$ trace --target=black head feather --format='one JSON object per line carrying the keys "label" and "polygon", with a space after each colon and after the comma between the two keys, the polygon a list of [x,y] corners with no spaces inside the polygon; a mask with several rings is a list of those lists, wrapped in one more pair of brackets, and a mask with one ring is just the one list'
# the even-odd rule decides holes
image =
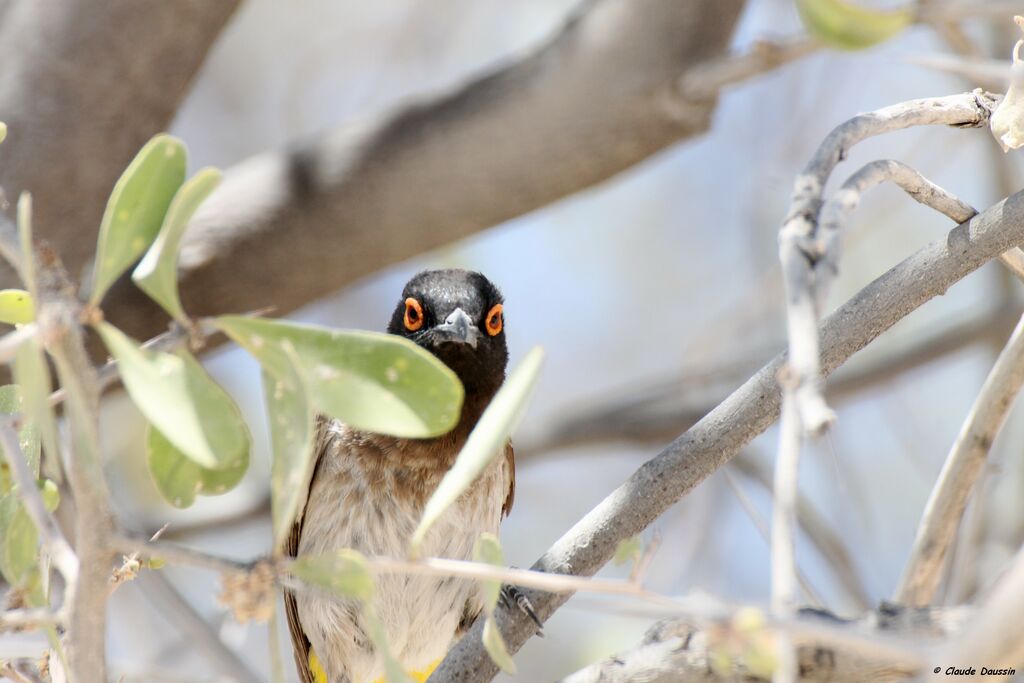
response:
{"label": "black head feather", "polygon": [[[408,338],[435,354],[458,375],[468,394],[489,395],[496,391],[504,379],[508,354],[503,323],[496,335],[488,332],[487,317],[503,299],[498,288],[479,272],[457,269],[421,271],[406,284],[389,323],[388,332]],[[409,329],[406,318],[407,302],[411,297],[422,309],[421,314],[413,310],[413,329]]]}

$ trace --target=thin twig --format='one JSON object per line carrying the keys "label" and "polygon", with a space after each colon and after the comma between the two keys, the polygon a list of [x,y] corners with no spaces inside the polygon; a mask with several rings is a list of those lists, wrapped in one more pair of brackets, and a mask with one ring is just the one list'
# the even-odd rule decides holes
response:
{"label": "thin twig", "polygon": [[[753,502],[739,484],[727,466],[722,472],[731,491],[765,542],[771,547],[771,533],[768,523],[757,509]],[[818,607],[824,607],[824,602],[814,589],[804,574],[797,565],[796,576],[802,590],[812,604]]]}
{"label": "thin twig", "polygon": [[[865,165],[847,179],[842,186],[821,209],[819,235],[822,244],[819,250],[836,273],[841,250],[841,236],[850,217],[857,207],[863,194],[868,190],[885,182],[892,182],[903,190],[914,200],[943,214],[959,225],[977,214],[977,210],[951,193],[930,181],[910,166],[896,160],[877,160]],[[1024,279],[1024,252],[1018,246],[1001,255],[999,260],[1007,269],[1019,278]]]}
{"label": "thin twig", "polygon": [[0,675],[10,680],[14,683],[34,683],[33,681],[23,675],[13,667],[11,663],[5,663],[0,670]]}
{"label": "thin twig", "polygon": [[168,580],[161,572],[148,572],[139,578],[138,588],[144,596],[156,605],[156,611],[174,623],[188,642],[190,647],[198,648],[217,672],[239,683],[257,683],[266,679],[252,670],[239,656],[222,642],[215,629],[189,603]]}
{"label": "thin twig", "polygon": [[[820,555],[829,565],[850,598],[861,611],[869,609],[872,603],[864,584],[856,569],[852,556],[842,539],[822,516],[807,497],[798,492],[797,505],[797,522],[808,538],[818,550]],[[747,451],[730,461],[729,466],[761,486],[770,494],[772,493],[772,474],[769,468]]]}
{"label": "thin twig", "polygon": [[980,473],[993,443],[1024,383],[1024,316],[994,364],[973,405],[948,456],[927,504],[910,556],[894,598],[898,603],[922,607],[930,602],[938,586],[948,551],[952,544],[969,496]]}
{"label": "thin twig", "polygon": [[60,612],[45,608],[33,608],[31,609],[19,609],[0,612],[0,631],[31,629],[49,625],[61,625],[66,617]]}
{"label": "thin twig", "polygon": [[[778,619],[790,619],[796,611],[796,596],[797,573],[795,557],[796,520],[799,464],[802,437],[800,413],[796,405],[796,393],[787,386],[789,378],[779,378],[784,391],[779,434],[779,446],[773,485],[773,503],[771,545],[771,603],[773,616]],[[797,677],[797,655],[794,643],[785,636],[777,638],[776,655],[778,661],[772,677],[773,683],[793,683]],[[788,371],[784,369],[780,374],[785,375]]]}
{"label": "thin twig", "polygon": [[821,48],[820,43],[812,39],[802,36],[778,41],[763,40],[754,42],[747,53],[725,57],[700,63],[688,69],[678,82],[679,92],[684,98],[698,100],[715,96],[725,87],[774,70],[783,65],[809,55]]}

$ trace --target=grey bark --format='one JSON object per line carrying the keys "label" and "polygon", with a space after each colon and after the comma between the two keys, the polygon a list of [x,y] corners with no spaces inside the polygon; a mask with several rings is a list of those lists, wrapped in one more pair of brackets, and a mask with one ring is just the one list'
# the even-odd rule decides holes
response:
{"label": "grey bark", "polygon": [[[146,140],[168,127],[208,51],[236,7],[239,0],[11,0],[0,7],[0,118],[9,128],[0,156],[0,186],[12,197],[25,190],[33,192],[36,235],[53,243],[70,272],[77,276],[92,257],[100,219],[113,184]],[[7,287],[13,280],[13,274],[5,265],[0,280]]]}
{"label": "grey bark", "polygon": [[[326,136],[252,158],[227,171],[224,182],[193,219],[181,256],[182,301],[190,315],[219,314],[272,306],[279,315],[293,310],[377,270],[533,210],[606,179],[674,143],[707,130],[715,104],[714,94],[689,101],[679,94],[678,81],[687,70],[726,52],[743,0],[594,0],[584,3],[560,31],[538,50],[447,94],[335,130]],[[110,294],[103,310],[111,321],[138,338],[147,338],[164,329],[166,317],[124,282]]]}

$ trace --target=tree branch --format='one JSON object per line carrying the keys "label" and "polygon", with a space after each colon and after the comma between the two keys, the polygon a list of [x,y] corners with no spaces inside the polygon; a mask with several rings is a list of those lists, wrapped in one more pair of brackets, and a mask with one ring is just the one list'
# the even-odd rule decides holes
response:
{"label": "tree branch", "polygon": [[[704,418],[648,462],[556,542],[534,565],[534,570],[590,576],[612,557],[618,542],[641,531],[669,507],[737,453],[752,438],[766,429],[779,415],[779,395],[775,377],[786,358],[780,354]],[[821,365],[823,373],[829,373],[909,313],[1001,253],[1024,241],[1024,193],[1017,193],[952,230],[948,235],[927,245],[867,286],[830,316],[821,327]],[[467,633],[432,676],[433,681],[486,681],[497,672],[480,643],[482,624],[478,623]],[[498,621],[511,652],[516,652],[533,633],[529,621],[513,614],[499,614]],[[525,591],[542,620],[550,616],[569,596]]]}
{"label": "tree branch", "polygon": [[894,601],[911,606],[924,606],[931,602],[940,582],[948,552],[952,545],[970,494],[979,477],[992,445],[1024,383],[1024,316],[1016,328],[995,362],[972,407],[948,456],[927,504],[903,575],[894,597]]}
{"label": "tree branch", "polygon": [[[76,276],[93,257],[97,232],[105,203],[116,180],[146,140],[169,125],[207,53],[237,5],[239,0],[130,0],[38,2],[34,0],[8,0],[0,24],[0,63],[4,64],[0,87],[0,111],[10,130],[4,145],[0,184],[15,196],[25,189],[34,195],[37,236],[59,246],[63,262]],[[14,286],[14,274],[6,267],[0,277],[4,287]]]}
{"label": "tree branch", "polygon": [[[705,132],[715,106],[714,93],[690,100],[679,93],[678,80],[688,70],[725,53],[744,2],[740,0],[588,0],[545,46],[448,94],[338,129],[318,139],[254,157],[227,171],[223,183],[197,211],[181,250],[180,279],[183,304],[193,317],[271,306],[284,314],[388,265],[419,254],[536,209],[613,176],[675,142]],[[167,316],[126,281],[110,293],[103,308],[109,320],[136,338],[147,339],[165,327]]]}
{"label": "tree branch", "polygon": [[[561,683],[624,683],[635,681],[650,683],[672,683],[683,680],[692,683],[751,683],[765,680],[755,666],[766,642],[758,640],[756,631],[745,630],[733,624],[718,624],[701,627],[688,620],[672,619],[654,624],[638,646],[586,667],[563,679]],[[873,651],[871,642],[855,645],[837,640],[817,639],[806,632],[797,636],[799,678],[800,682],[861,683],[868,680],[874,683],[906,680],[912,677],[923,662],[915,663],[911,658],[892,651],[877,649]],[[934,609],[924,613],[916,611],[912,614],[886,607],[854,622],[846,622],[823,613],[809,612],[802,614],[797,623],[807,627],[816,623],[819,629],[848,630],[891,643],[895,641],[909,642],[915,637],[925,636],[934,637],[953,636],[966,615],[963,610]],[[730,668],[721,667],[722,654],[729,657]]]}
{"label": "tree branch", "polygon": [[796,178],[791,205],[779,234],[779,251],[786,293],[790,367],[788,378],[795,396],[801,433],[819,433],[835,418],[824,402],[819,361],[818,319],[819,313],[837,264],[836,257],[829,248],[837,243],[820,235],[818,222],[825,185],[832,171],[852,147],[866,138],[909,127],[927,125],[981,126],[988,121],[992,103],[979,92],[939,98],[909,101],[857,116],[836,127],[823,141],[812,158]]}

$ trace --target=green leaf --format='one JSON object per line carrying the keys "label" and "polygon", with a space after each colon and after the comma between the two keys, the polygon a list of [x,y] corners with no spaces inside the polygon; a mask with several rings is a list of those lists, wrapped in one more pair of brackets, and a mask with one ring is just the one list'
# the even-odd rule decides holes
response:
{"label": "green leaf", "polygon": [[425,438],[446,433],[458,422],[464,390],[456,375],[435,356],[407,339],[394,335],[357,331],[341,331],[315,326],[236,316],[225,316],[217,319],[217,326],[255,357],[267,371],[276,376],[285,376],[286,348],[291,348],[298,359],[315,409],[358,429],[407,438]]}
{"label": "green leaf", "polygon": [[[23,424],[19,430],[19,445],[24,456],[34,477],[39,478],[40,442],[38,432],[34,426],[23,420]],[[16,385],[5,385],[0,387],[0,414],[9,415],[14,415],[22,413],[23,399],[20,387]]]}
{"label": "green leaf", "polygon": [[119,371],[127,391],[144,416],[182,453],[204,468],[234,470],[248,458],[250,443],[248,429],[238,408],[228,395],[205,371],[192,355],[185,351],[166,353],[142,348],[109,323],[100,322],[97,329],[110,352],[118,362]]}
{"label": "green leaf", "polygon": [[181,304],[178,290],[177,269],[180,245],[189,221],[197,208],[219,184],[222,174],[214,168],[207,168],[200,171],[177,191],[170,205],[157,238],[133,272],[132,278],[135,283],[174,318],[185,325],[189,322]]}
{"label": "green leaf", "polygon": [[[502,547],[498,538],[493,534],[484,532],[476,539],[473,550],[473,561],[485,563],[504,568],[505,562]],[[497,580],[484,580],[480,582],[484,598],[484,609],[488,616],[492,613],[500,596],[501,588],[501,582]]]}
{"label": "green leaf", "polygon": [[9,584],[16,586],[24,585],[37,562],[38,548],[38,532],[21,503],[15,490],[0,497],[0,571]]}
{"label": "green leaf", "polygon": [[231,489],[240,482],[248,468],[249,460],[247,451],[245,457],[230,467],[223,469],[211,469],[202,467],[179,450],[153,425],[149,425],[146,436],[147,461],[151,475],[161,495],[173,506],[179,508],[187,508],[194,503],[196,495],[219,495]]}
{"label": "green leaf", "polygon": [[539,373],[544,354],[540,347],[534,347],[524,358],[496,394],[471,433],[452,467],[446,474],[425,506],[423,516],[411,539],[411,551],[415,555],[428,529],[457,498],[473,484],[491,461],[503,451],[512,432],[522,415]]}
{"label": "green leaf", "polygon": [[0,121],[0,144],[6,139],[7,133],[7,126],[4,122]]}
{"label": "green leaf", "polygon": [[339,596],[358,600],[364,602],[369,601],[373,596],[375,581],[364,556],[352,549],[343,549],[335,553],[322,555],[309,555],[301,556],[292,563],[289,569],[290,573],[307,583],[324,589]]}
{"label": "green leaf", "polygon": [[630,562],[635,562],[641,557],[643,546],[640,536],[636,535],[619,542],[616,548],[613,560],[616,565],[623,565]]}
{"label": "green leaf", "polygon": [[510,674],[516,673],[516,667],[511,657],[508,652],[500,632],[496,624],[494,617],[490,615],[485,622],[482,637],[482,641],[485,648],[493,662],[504,672]]}
{"label": "green leaf", "polygon": [[147,249],[156,237],[172,199],[184,180],[186,167],[186,152],[182,141],[161,133],[152,138],[140,151],[116,183],[107,204],[101,223],[93,276],[93,290],[88,302],[97,304],[109,288]]}
{"label": "green leaf", "polygon": [[890,10],[879,10],[862,7],[844,0],[796,0],[798,11],[805,26],[812,35],[831,47],[846,50],[860,50],[884,41],[898,34],[912,23],[914,16],[912,7]]}
{"label": "green leaf", "polygon": [[49,369],[38,337],[33,337],[21,344],[16,353],[13,365],[13,377],[16,383],[21,389],[22,398],[21,405],[27,424],[31,425],[39,435],[47,456],[44,468],[47,473],[60,481],[61,477],[61,464],[59,446],[58,427],[49,398],[52,387]]}
{"label": "green leaf", "polygon": [[35,311],[33,299],[27,291],[19,289],[2,289],[0,293],[0,322],[11,324],[25,324],[31,322],[35,319]]}
{"label": "green leaf", "polygon": [[262,380],[271,440],[271,491],[272,525],[275,549],[280,550],[288,537],[295,517],[304,504],[312,474],[316,414],[308,401],[308,393],[298,360],[293,353],[287,353],[280,377],[264,370]]}
{"label": "green leaf", "polygon": [[44,479],[38,483],[42,499],[46,510],[51,513],[55,511],[59,505],[61,499],[58,487],[54,482],[48,479]]}

